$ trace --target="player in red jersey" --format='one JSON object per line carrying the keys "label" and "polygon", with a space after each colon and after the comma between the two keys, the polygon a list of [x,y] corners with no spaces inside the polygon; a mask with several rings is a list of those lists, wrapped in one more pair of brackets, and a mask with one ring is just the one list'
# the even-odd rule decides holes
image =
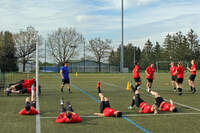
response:
{"label": "player in red jersey", "polygon": [[135,67],[133,69],[133,78],[135,81],[135,86],[136,90],[139,89],[139,88],[142,83],[140,77],[140,73],[139,75],[140,71],[139,64],[137,61],[135,64]]}
{"label": "player in red jersey", "polygon": [[170,66],[171,79],[171,83],[174,90],[175,92],[176,90],[176,77],[177,79],[176,72],[176,65],[175,67],[174,62],[171,62],[170,64],[171,68]]}
{"label": "player in red jersey", "polygon": [[133,109],[134,105],[135,105],[140,109],[139,112],[140,113],[151,113],[158,114],[157,106],[154,104],[152,105],[148,104],[140,97],[139,90],[136,90],[136,89],[132,87],[132,89],[135,94],[135,96],[133,96],[131,107],[130,105],[128,109]]}
{"label": "player in red jersey", "polygon": [[193,59],[191,62],[192,65],[191,68],[187,67],[187,68],[191,73],[191,74],[188,81],[190,88],[190,89],[193,94],[197,91],[196,90],[194,83],[196,75],[197,68],[196,67],[195,62]]}
{"label": "player in red jersey", "polygon": [[158,93],[154,91],[150,91],[150,92],[155,98],[156,103],[155,103],[159,108],[160,111],[166,111],[177,112],[178,111],[176,107],[175,106],[174,102],[170,99],[170,103],[166,102]]}
{"label": "player in red jersey", "polygon": [[178,62],[178,65],[176,71],[177,76],[177,80],[176,83],[177,81],[177,86],[179,94],[180,95],[182,95],[182,85],[184,77],[184,71],[185,71],[183,67],[182,66],[182,62]]}
{"label": "player in red jersey", "polygon": [[72,108],[72,104],[71,106],[70,102],[66,102],[66,107],[64,107],[64,103],[62,97],[61,100],[61,112],[59,116],[57,117],[56,122],[57,123],[78,123],[82,122],[82,119],[76,114],[78,113],[74,113]]}
{"label": "player in red jersey", "polygon": [[20,111],[19,114],[22,115],[35,115],[41,113],[35,109],[36,107],[35,93],[33,89],[32,91],[33,91],[31,95],[31,100],[30,97],[27,97],[25,101],[25,108]]}
{"label": "player in red jersey", "polygon": [[147,67],[145,71],[146,75],[147,82],[146,86],[147,90],[151,89],[154,77],[154,71],[155,73],[154,64],[151,64],[151,65]]}
{"label": "player in red jersey", "polygon": [[122,117],[122,112],[116,110],[112,108],[111,108],[108,98],[104,97],[105,96],[101,93],[100,82],[97,83],[97,88],[99,96],[101,101],[100,106],[100,113],[95,113],[93,114],[99,116],[112,117]]}

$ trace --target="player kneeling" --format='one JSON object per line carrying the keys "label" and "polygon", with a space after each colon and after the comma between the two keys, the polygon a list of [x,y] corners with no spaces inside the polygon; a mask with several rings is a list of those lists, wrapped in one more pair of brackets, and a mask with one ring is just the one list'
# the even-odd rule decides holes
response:
{"label": "player kneeling", "polygon": [[35,115],[41,113],[35,109],[36,107],[35,94],[34,90],[33,93],[31,95],[31,101],[29,96],[28,98],[27,96],[25,104],[25,108],[20,111],[19,114],[22,115]]}
{"label": "player kneeling", "polygon": [[175,106],[174,102],[170,99],[170,103],[166,102],[157,92],[151,91],[150,92],[155,98],[156,103],[155,103],[159,108],[160,111],[166,111],[177,112],[178,111],[176,107]]}
{"label": "player kneeling", "polygon": [[66,102],[66,108],[64,107],[64,103],[62,98],[61,100],[61,112],[59,116],[58,117],[57,116],[56,123],[77,123],[82,122],[82,119],[75,113],[73,111],[71,104],[68,102]]}
{"label": "player kneeling", "polygon": [[99,95],[101,101],[100,106],[100,113],[95,113],[93,114],[99,116],[112,117],[122,117],[122,112],[116,110],[111,108],[108,98],[104,97],[104,96],[101,92],[100,86],[100,82],[99,81],[97,87]]}

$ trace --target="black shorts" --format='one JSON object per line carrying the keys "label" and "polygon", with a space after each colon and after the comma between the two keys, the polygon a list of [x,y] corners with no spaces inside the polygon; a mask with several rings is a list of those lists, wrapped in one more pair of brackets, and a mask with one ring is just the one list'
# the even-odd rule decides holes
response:
{"label": "black shorts", "polygon": [[101,101],[100,106],[100,113],[103,113],[103,110],[108,107],[110,108],[110,104],[109,101]]}
{"label": "black shorts", "polygon": [[20,90],[24,89],[23,88],[22,84],[17,84],[15,87],[16,91]]}
{"label": "black shorts", "polygon": [[156,104],[159,108],[160,106],[160,104],[165,100],[161,97],[157,97],[156,99],[155,97]]}
{"label": "black shorts", "polygon": [[135,97],[135,104],[139,109],[140,104],[145,101],[141,98],[140,99],[140,94],[136,94]]}
{"label": "black shorts", "polygon": [[196,76],[197,75],[190,75],[189,80],[194,81]]}
{"label": "black shorts", "polygon": [[141,82],[140,76],[139,78],[134,78],[135,82]]}
{"label": "black shorts", "polygon": [[68,78],[64,79],[62,79],[62,83],[65,84],[70,84],[70,79]]}
{"label": "black shorts", "polygon": [[148,79],[147,77],[148,82],[153,83],[153,79]]}
{"label": "black shorts", "polygon": [[177,77],[176,76],[172,76],[171,79],[172,81],[176,81]]}
{"label": "black shorts", "polygon": [[177,81],[176,82],[180,84],[184,83],[183,82],[183,78],[177,78]]}

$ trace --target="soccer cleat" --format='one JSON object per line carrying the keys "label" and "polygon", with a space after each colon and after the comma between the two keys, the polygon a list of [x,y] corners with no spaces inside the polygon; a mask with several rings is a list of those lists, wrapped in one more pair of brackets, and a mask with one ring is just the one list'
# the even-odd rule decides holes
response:
{"label": "soccer cleat", "polygon": [[174,93],[178,91],[175,89],[173,89]]}
{"label": "soccer cleat", "polygon": [[131,110],[134,108],[131,106],[129,106],[128,109]]}
{"label": "soccer cleat", "polygon": [[194,87],[192,93],[194,94],[196,91],[196,89]]}
{"label": "soccer cleat", "polygon": [[181,95],[182,95],[182,88],[178,88],[178,94]]}

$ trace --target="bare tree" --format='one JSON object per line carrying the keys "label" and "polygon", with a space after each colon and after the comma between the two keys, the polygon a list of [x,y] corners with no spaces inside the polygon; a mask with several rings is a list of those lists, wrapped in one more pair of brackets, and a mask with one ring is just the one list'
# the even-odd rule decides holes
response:
{"label": "bare tree", "polygon": [[51,53],[51,54],[58,64],[62,64],[66,61],[70,60],[70,58],[74,57],[78,52],[78,48],[80,44],[83,44],[84,40],[84,36],[83,38],[82,34],[75,32],[77,31],[73,28],[59,28],[59,29],[55,31],[50,34],[48,34],[47,46],[48,46]]}
{"label": "bare tree", "polygon": [[99,68],[99,72],[101,72],[101,61],[109,56],[109,55],[111,48],[110,43],[111,45],[111,40],[107,39],[103,40],[99,38],[94,38],[96,39],[93,39],[89,41],[89,45],[88,49],[94,54],[97,62],[98,62]]}
{"label": "bare tree", "polygon": [[23,71],[25,71],[25,66],[29,61],[33,61],[36,49],[36,44],[37,42],[40,46],[41,44],[41,37],[38,32],[34,27],[30,26],[29,26],[24,30],[22,30],[18,33],[13,36],[14,40],[16,44],[16,50],[17,48],[16,55],[17,56],[19,63],[20,61],[23,65]]}

